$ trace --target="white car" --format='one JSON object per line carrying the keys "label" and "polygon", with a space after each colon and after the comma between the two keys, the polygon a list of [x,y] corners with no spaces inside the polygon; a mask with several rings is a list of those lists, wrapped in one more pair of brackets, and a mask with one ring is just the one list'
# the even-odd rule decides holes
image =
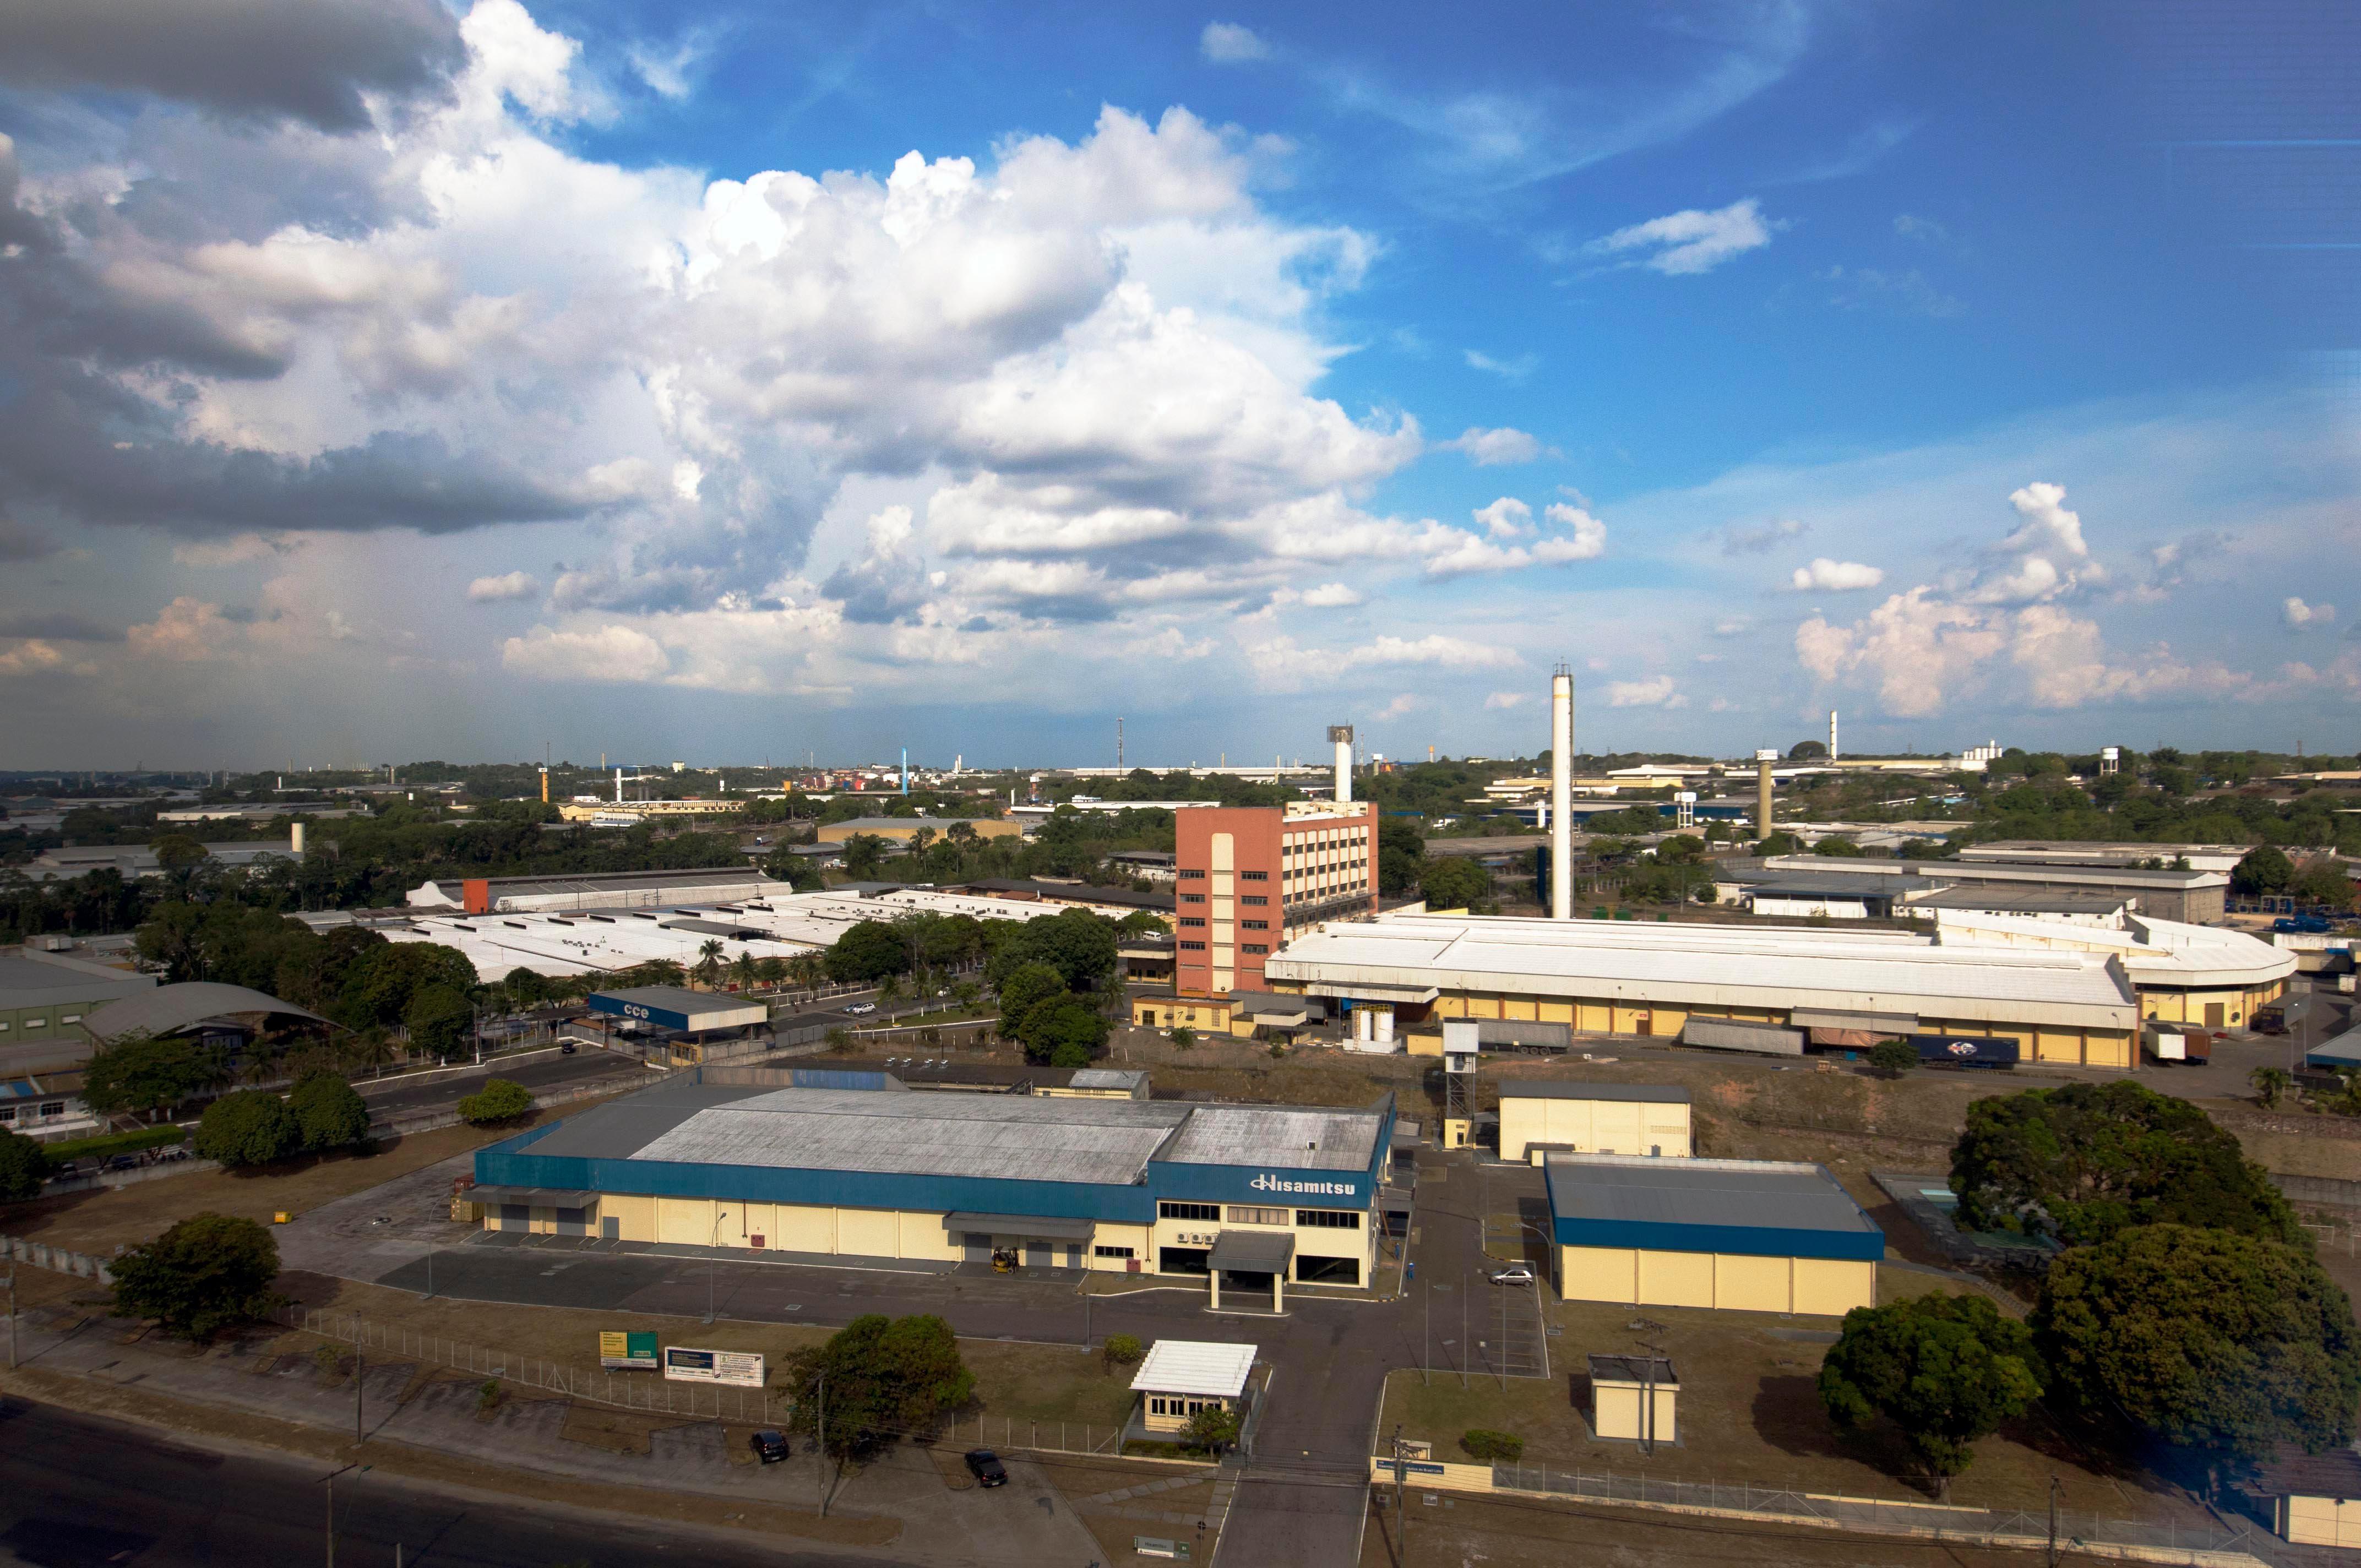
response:
{"label": "white car", "polygon": [[1491,1272],[1488,1276],[1488,1280],[1495,1285],[1532,1287],[1536,1283],[1536,1277],[1531,1266],[1520,1264]]}
{"label": "white car", "polygon": [[842,1010],[849,1015],[860,1015],[874,1013],[877,1009],[877,1004],[873,1002],[862,1002],[850,1004]]}

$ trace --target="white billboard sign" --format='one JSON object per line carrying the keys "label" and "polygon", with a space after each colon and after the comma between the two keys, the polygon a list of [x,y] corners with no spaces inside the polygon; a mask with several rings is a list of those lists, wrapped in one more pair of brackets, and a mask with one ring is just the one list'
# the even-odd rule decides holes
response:
{"label": "white billboard sign", "polygon": [[761,1387],[765,1380],[764,1357],[758,1354],[666,1346],[663,1352],[663,1370],[665,1379],[722,1384],[740,1387]]}

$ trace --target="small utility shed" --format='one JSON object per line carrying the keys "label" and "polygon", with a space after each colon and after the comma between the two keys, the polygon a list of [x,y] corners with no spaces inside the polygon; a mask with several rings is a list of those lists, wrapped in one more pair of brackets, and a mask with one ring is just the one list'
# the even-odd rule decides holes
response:
{"label": "small utility shed", "polygon": [[1131,1386],[1143,1398],[1142,1422],[1151,1431],[1177,1431],[1186,1428],[1191,1417],[1205,1408],[1241,1410],[1248,1376],[1258,1349],[1255,1344],[1158,1339],[1153,1343]]}
{"label": "small utility shed", "polygon": [[1503,1080],[1499,1088],[1500,1157],[1505,1160],[1539,1165],[1548,1153],[1599,1153],[1684,1157],[1691,1156],[1690,1092],[1686,1087],[1618,1083]]}
{"label": "small utility shed", "polygon": [[1876,1267],[1885,1245],[1883,1233],[1825,1168],[1814,1164],[1576,1154],[1548,1156],[1544,1168],[1552,1217],[1554,1283],[1566,1299],[1833,1316],[1875,1302]]}
{"label": "small utility shed", "polygon": [[2273,1500],[2275,1531],[2290,1543],[2361,1549],[2361,1454],[2349,1448],[2320,1455],[2293,1458],[2263,1467],[2262,1488]]}

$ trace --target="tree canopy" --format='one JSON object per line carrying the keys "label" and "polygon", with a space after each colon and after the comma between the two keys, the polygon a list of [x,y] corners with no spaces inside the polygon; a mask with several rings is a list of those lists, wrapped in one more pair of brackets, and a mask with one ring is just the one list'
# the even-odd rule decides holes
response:
{"label": "tree canopy", "polygon": [[469,1046],[475,1014],[467,992],[454,985],[438,981],[422,986],[411,995],[401,1019],[412,1047],[447,1059],[464,1053]]}
{"label": "tree canopy", "polygon": [[39,1196],[49,1169],[48,1155],[38,1141],[8,1129],[0,1129],[0,1201],[21,1201]]}
{"label": "tree canopy", "polygon": [[1039,961],[1057,969],[1069,990],[1084,991],[1114,973],[1118,959],[1115,928],[1111,922],[1085,909],[1071,906],[1056,915],[1016,924],[987,960],[986,977],[997,987],[1005,975],[1020,966]]}
{"label": "tree canopy", "polygon": [[2187,1101],[2160,1095],[2132,1080],[2103,1083],[2080,1083],[1976,1101],[1968,1109],[1965,1130],[1954,1146],[1950,1187],[1960,1195],[1959,1220],[1963,1228],[2046,1234],[2069,1245],[2097,1244],[2129,1226],[2165,1223],[2208,1226],[2308,1245],[2286,1199],[2260,1167],[2246,1159],[2236,1139]]}
{"label": "tree canopy", "polygon": [[785,1364],[782,1379],[795,1402],[794,1426],[819,1441],[825,1452],[840,1463],[869,1455],[903,1433],[924,1430],[939,1413],[964,1405],[972,1398],[974,1379],[961,1359],[956,1339],[945,1320],[930,1313],[888,1320],[883,1313],[859,1316],[821,1344],[793,1353]]}
{"label": "tree canopy", "polygon": [[2268,1457],[2279,1443],[2295,1443],[2314,1453],[2353,1441],[2356,1401],[2361,1398],[2361,1349],[2349,1300],[2309,1254],[2272,1239],[2162,1223],[2124,1230],[2102,1245],[2069,1251],[2051,1265],[2031,1324],[2058,1393],[2089,1414],[2126,1416],[2177,1445],[2250,1460]]}
{"label": "tree canopy", "polygon": [[461,1118],[472,1124],[487,1124],[519,1119],[531,1111],[533,1102],[530,1091],[512,1080],[494,1078],[488,1080],[480,1091],[458,1100],[456,1110]]}
{"label": "tree canopy", "polygon": [[153,1241],[128,1250],[111,1263],[117,1310],[128,1315],[156,1321],[167,1332],[201,1340],[263,1315],[272,1305],[270,1288],[280,1269],[274,1237],[258,1223],[207,1212],[178,1222]]}
{"label": "tree canopy", "polygon": [[2244,895],[2273,894],[2287,892],[2296,879],[2295,868],[2288,856],[2278,848],[2265,844],[2248,851],[2232,872],[2233,890]]}
{"label": "tree canopy", "polygon": [[287,1158],[304,1146],[302,1128],[294,1111],[276,1091],[248,1089],[225,1094],[207,1106],[191,1143],[196,1154],[231,1168],[268,1165]]}
{"label": "tree canopy", "polygon": [[331,1072],[314,1072],[299,1080],[289,1096],[289,1105],[299,1125],[303,1149],[315,1151],[344,1147],[366,1142],[369,1135],[370,1116],[366,1102],[345,1078]]}
{"label": "tree canopy", "polygon": [[1491,896],[1491,876],[1479,861],[1464,857],[1453,856],[1431,859],[1424,863],[1420,877],[1420,891],[1430,908],[1445,909],[1471,908]]}
{"label": "tree canopy", "polygon": [[902,936],[887,922],[863,919],[845,930],[827,952],[824,962],[829,979],[840,983],[867,983],[908,971],[912,964]]}
{"label": "tree canopy", "polygon": [[183,1036],[157,1037],[138,1034],[123,1036],[94,1052],[85,1069],[84,1103],[104,1116],[125,1112],[158,1113],[170,1108],[205,1087],[223,1080],[225,1068],[218,1057]]}
{"label": "tree canopy", "polygon": [[2046,1374],[2027,1326],[2002,1315],[1993,1302],[1980,1295],[1948,1296],[1937,1292],[1849,1312],[1818,1375],[1818,1390],[1830,1415],[1842,1426],[1861,1426],[1874,1414],[1891,1418],[1929,1472],[1947,1482],[1971,1464],[1973,1443],[2029,1408],[2041,1393]]}

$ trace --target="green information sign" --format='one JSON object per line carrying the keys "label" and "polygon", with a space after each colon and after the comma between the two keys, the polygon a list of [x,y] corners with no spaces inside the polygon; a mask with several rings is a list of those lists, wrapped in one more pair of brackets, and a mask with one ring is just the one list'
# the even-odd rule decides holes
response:
{"label": "green information sign", "polygon": [[653,1332],[600,1332],[599,1336],[599,1353],[602,1367],[625,1369],[637,1368],[654,1370],[658,1365],[658,1335]]}

